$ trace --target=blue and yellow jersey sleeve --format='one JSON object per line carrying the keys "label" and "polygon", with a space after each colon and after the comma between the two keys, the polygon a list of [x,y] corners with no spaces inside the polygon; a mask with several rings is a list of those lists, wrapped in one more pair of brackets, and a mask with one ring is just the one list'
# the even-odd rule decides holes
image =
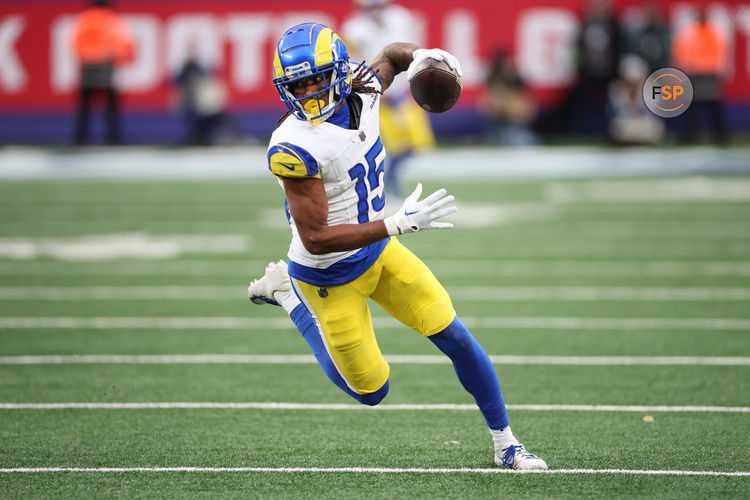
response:
{"label": "blue and yellow jersey sleeve", "polygon": [[314,157],[307,151],[299,146],[286,142],[280,142],[270,147],[268,151],[268,160],[269,170],[274,174],[281,177],[290,178],[321,178],[321,175],[318,163]]}

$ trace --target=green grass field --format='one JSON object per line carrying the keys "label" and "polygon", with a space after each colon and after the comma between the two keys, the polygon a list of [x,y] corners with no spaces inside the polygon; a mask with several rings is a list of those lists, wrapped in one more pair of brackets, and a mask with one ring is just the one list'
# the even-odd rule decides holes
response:
{"label": "green grass field", "polygon": [[[671,498],[750,495],[750,178],[714,178],[425,183],[425,191],[446,185],[461,203],[455,229],[402,236],[401,241],[424,259],[453,296],[455,308],[496,363],[515,434],[558,474],[493,473],[491,440],[479,411],[464,407],[473,402],[430,342],[389,320],[379,306],[372,306],[380,348],[391,361],[391,390],[381,409],[351,408],[356,403],[332,385],[308,355],[307,346],[279,307],[255,306],[246,299],[246,283],[261,274],[266,263],[285,256],[289,238],[281,192],[272,179],[194,182],[2,182],[0,195],[0,497],[385,497],[634,497]],[[44,407],[45,403],[92,403],[87,407]],[[192,403],[154,409],[145,403]],[[438,410],[433,404],[463,405]],[[118,403],[144,403],[125,409]]]}

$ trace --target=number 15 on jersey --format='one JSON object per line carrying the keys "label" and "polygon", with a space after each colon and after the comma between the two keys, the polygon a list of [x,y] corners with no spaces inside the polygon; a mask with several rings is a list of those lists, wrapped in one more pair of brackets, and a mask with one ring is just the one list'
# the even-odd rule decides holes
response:
{"label": "number 15 on jersey", "polygon": [[[385,197],[384,188],[381,177],[384,173],[384,166],[385,158],[383,157],[378,165],[376,160],[383,150],[383,145],[379,136],[378,139],[365,155],[367,166],[360,163],[357,164],[348,171],[349,175],[352,180],[356,180],[355,190],[358,196],[358,223],[370,222],[369,213],[370,203],[374,212],[379,212],[384,208],[385,202]],[[374,196],[371,202],[369,200],[371,192]]]}

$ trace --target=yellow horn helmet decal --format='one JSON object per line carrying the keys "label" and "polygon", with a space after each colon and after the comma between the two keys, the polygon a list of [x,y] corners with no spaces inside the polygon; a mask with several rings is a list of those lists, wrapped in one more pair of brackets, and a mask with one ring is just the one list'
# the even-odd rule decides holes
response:
{"label": "yellow horn helmet decal", "polygon": [[332,48],[333,36],[339,37],[329,28],[324,28],[318,35],[315,45],[314,56],[315,65],[320,66],[332,63],[333,61],[333,53]]}
{"label": "yellow horn helmet decal", "polygon": [[284,76],[284,71],[282,67],[278,50],[278,46],[274,52],[273,62],[274,74],[274,78],[278,78]]}

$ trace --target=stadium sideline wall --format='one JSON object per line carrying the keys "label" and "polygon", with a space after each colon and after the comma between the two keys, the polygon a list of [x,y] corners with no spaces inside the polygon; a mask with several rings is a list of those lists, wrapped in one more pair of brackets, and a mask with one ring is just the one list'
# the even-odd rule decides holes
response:
{"label": "stadium sideline wall", "polygon": [[[266,1],[208,0],[169,1],[165,0],[131,0],[115,4],[127,18],[136,38],[136,58],[118,73],[125,114],[124,132],[127,143],[173,143],[181,137],[181,119],[170,106],[174,74],[192,45],[198,47],[199,57],[219,74],[226,84],[236,127],[244,134],[263,139],[268,136],[283,108],[270,83],[271,56],[274,40],[292,23],[314,20],[336,27],[355,10],[350,0],[322,0],[313,4],[296,0],[273,5]],[[487,0],[460,3],[444,0],[406,0],[399,2],[413,10],[418,20],[415,31],[424,46],[439,46],[459,56],[464,70],[464,94],[451,114],[432,116],[438,135],[455,137],[479,132],[481,116],[476,104],[487,64],[498,50],[513,52],[519,72],[542,107],[552,107],[575,80],[573,49],[585,0],[526,0],[522,2]],[[5,0],[0,11],[0,35],[4,41],[0,54],[0,143],[58,144],[68,142],[72,132],[78,70],[68,42],[73,19],[85,2],[81,0]],[[727,0],[709,3],[709,14],[727,34],[732,46],[732,64],[724,86],[729,126],[735,130],[750,130],[750,2]],[[692,15],[694,7],[688,1],[665,0],[660,3],[672,28],[681,26]],[[642,15],[640,0],[620,0],[614,2],[621,19],[632,19]]]}

